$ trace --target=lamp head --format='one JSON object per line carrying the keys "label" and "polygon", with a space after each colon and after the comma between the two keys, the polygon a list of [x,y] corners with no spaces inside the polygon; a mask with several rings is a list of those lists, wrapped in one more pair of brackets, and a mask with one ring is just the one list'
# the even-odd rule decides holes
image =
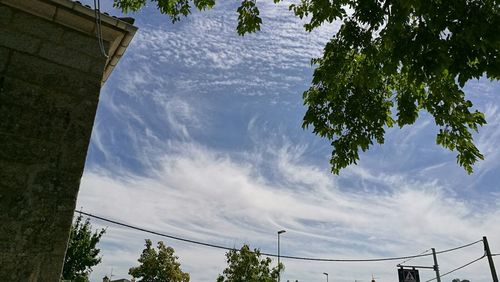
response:
{"label": "lamp head", "polygon": [[328,276],[328,273],[324,272],[323,274],[327,276]]}
{"label": "lamp head", "polygon": [[281,230],[276,233],[280,234],[284,233],[287,231],[285,230]]}

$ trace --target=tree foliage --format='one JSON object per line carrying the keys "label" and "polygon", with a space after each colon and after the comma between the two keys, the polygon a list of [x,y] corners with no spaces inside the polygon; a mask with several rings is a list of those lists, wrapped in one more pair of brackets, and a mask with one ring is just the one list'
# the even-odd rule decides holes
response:
{"label": "tree foliage", "polygon": [[248,245],[243,245],[240,250],[232,250],[226,253],[228,267],[223,272],[223,274],[218,276],[217,282],[273,282],[277,281],[279,272],[284,268],[282,264],[274,268],[270,268],[271,260],[270,258],[261,259],[261,252],[257,249],[251,251]]}
{"label": "tree foliage", "polygon": [[[308,20],[303,27],[309,32],[324,24],[339,20],[342,26],[325,46],[323,56],[312,60],[316,67],[310,88],[303,94],[304,103],[308,108],[303,121],[303,128],[311,127],[314,133],[330,140],[332,146],[331,165],[333,174],[359,160],[359,152],[368,150],[375,142],[383,144],[386,129],[395,125],[401,127],[414,123],[422,110],[431,113],[439,130],[436,139],[437,144],[457,153],[457,162],[470,174],[473,169],[473,164],[483,156],[473,142],[472,133],[486,123],[484,115],[473,108],[472,102],[466,98],[463,87],[467,81],[485,76],[493,80],[500,79],[500,6],[497,0],[304,0],[298,0],[288,8],[297,16]],[[199,11],[215,6],[215,0],[150,0],[156,3],[161,12],[170,16],[174,22],[190,13],[192,3]],[[242,0],[238,12],[237,32],[241,35],[259,30],[262,23],[255,0]],[[137,11],[146,4],[146,0],[115,0],[115,6],[125,11]]]}
{"label": "tree foliage", "polygon": [[88,276],[92,270],[92,268],[101,262],[101,257],[98,257],[100,250],[96,247],[105,231],[105,229],[97,230],[93,232],[89,217],[84,222],[82,215],[78,215],[70,230],[70,236],[64,262],[62,277],[63,280],[78,281],[88,281]]}
{"label": "tree foliage", "polygon": [[189,274],[182,271],[179,262],[177,262],[178,257],[174,255],[174,249],[165,245],[162,241],[159,241],[157,246],[158,252],[152,245],[152,241],[146,238],[145,243],[146,248],[145,248],[137,261],[141,264],[137,267],[133,267],[129,269],[129,274],[135,278],[141,278],[140,282],[189,282],[190,278]]}

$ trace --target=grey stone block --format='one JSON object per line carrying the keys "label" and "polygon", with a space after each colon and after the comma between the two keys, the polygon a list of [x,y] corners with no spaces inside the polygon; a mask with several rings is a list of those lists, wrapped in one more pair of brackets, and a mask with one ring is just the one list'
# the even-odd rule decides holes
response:
{"label": "grey stone block", "polygon": [[97,36],[89,36],[81,32],[67,29],[62,36],[60,43],[67,47],[78,51],[86,54],[95,58],[101,58],[102,56],[99,46]]}
{"label": "grey stone block", "polygon": [[64,66],[53,63],[35,56],[16,52],[11,55],[11,62],[9,67],[6,71],[6,76],[11,77],[15,77],[21,80],[30,82],[30,83],[42,86],[46,89],[62,93],[77,93],[86,92],[87,96],[97,99],[100,89],[100,81],[96,80],[95,76]]}
{"label": "grey stone block", "polygon": [[59,157],[59,163],[66,168],[74,171],[81,170],[83,171],[86,156],[90,140],[90,136],[91,128],[88,124],[82,125],[76,123],[72,123],[66,133],[62,140],[61,145],[61,149]]}
{"label": "grey stone block", "polygon": [[47,169],[38,171],[33,178],[33,182],[29,184],[34,187],[33,191],[33,195],[36,195],[47,198],[54,198],[65,199],[65,201],[56,201],[50,204],[54,212],[57,212],[59,206],[71,206],[75,204],[76,198],[81,177],[81,173],[72,171],[68,168],[64,167],[64,169],[59,168],[57,169]]}
{"label": "grey stone block", "polygon": [[11,8],[7,6],[0,4],[0,27],[2,26],[6,26],[9,24],[12,17],[13,12]]}
{"label": "grey stone block", "polygon": [[38,53],[40,57],[44,58],[57,63],[85,72],[89,71],[92,61],[91,57],[73,49],[66,48],[63,46],[46,41],[42,43],[39,53]]}
{"label": "grey stone block", "polygon": [[27,108],[31,108],[35,107],[44,96],[44,91],[39,87],[7,76],[3,76],[3,90],[0,94],[0,104],[7,104],[7,103],[21,106]]}
{"label": "grey stone block", "polygon": [[92,63],[90,66],[89,72],[96,75],[101,81],[104,73],[104,64]]}
{"label": "grey stone block", "polygon": [[56,107],[62,107],[73,108],[79,106],[82,100],[88,99],[88,96],[77,92],[70,95],[49,90],[46,89],[41,86],[27,82],[8,76],[4,76],[3,91],[0,95],[0,103],[8,103],[21,106],[25,108],[36,108],[43,104],[47,104]]}
{"label": "grey stone block", "polygon": [[32,36],[23,33],[10,30],[0,27],[0,46],[3,46],[12,49],[33,54],[37,52],[41,42],[41,40]]}
{"label": "grey stone block", "polygon": [[4,47],[0,47],[0,73],[4,71],[6,68],[9,56],[10,51],[9,49]]}
{"label": "grey stone block", "polygon": [[94,123],[95,115],[97,108],[97,100],[96,100],[87,99],[82,101],[82,102],[75,106],[74,110],[71,113],[72,121],[75,123],[80,124],[79,127],[85,128],[89,126],[92,127],[93,123]]}
{"label": "grey stone block", "polygon": [[0,159],[10,162],[19,163],[23,163],[27,165],[36,164],[53,163],[57,163],[57,156],[53,152],[58,152],[59,148],[57,144],[46,142],[42,142],[39,140],[26,138],[0,133],[0,144],[2,144],[2,150],[0,150]]}
{"label": "grey stone block", "polygon": [[[3,185],[5,187],[13,187],[8,189],[4,188],[0,189],[0,196],[2,197],[10,191],[14,194],[14,192],[18,192],[23,189],[19,187],[26,187],[27,183],[27,176],[29,171],[28,167],[22,164],[15,163],[2,161],[0,159],[0,185]],[[0,204],[0,209],[5,206]]]}
{"label": "grey stone block", "polygon": [[40,18],[27,13],[21,12],[19,11],[13,15],[9,28],[15,29],[20,32],[28,34],[40,38],[44,40],[48,40],[58,42],[63,34],[64,30],[62,26]]}
{"label": "grey stone block", "polygon": [[13,136],[27,138],[56,143],[60,142],[70,124],[71,119],[70,112],[67,110],[59,108],[54,108],[49,105],[44,110],[43,106],[37,109],[30,109],[8,103],[4,103],[0,105],[0,115],[2,118],[0,121],[0,132],[6,134],[10,134]]}

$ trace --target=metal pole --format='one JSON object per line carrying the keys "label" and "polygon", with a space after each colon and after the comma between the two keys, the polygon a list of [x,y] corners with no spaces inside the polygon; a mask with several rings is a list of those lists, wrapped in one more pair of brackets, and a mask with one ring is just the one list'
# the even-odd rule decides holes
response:
{"label": "metal pole", "polygon": [[278,238],[278,282],[280,282],[280,275],[281,271],[280,264],[280,236],[281,234],[286,232],[285,230],[281,230],[277,232]]}
{"label": "metal pole", "polygon": [[438,264],[437,259],[435,248],[430,249],[432,250],[434,262],[434,269],[436,273],[436,278],[437,282],[441,282],[441,278],[439,272],[439,268]]}
{"label": "metal pole", "polygon": [[280,271],[281,273],[280,264],[280,234],[278,231],[278,282],[280,282]]}
{"label": "metal pole", "polygon": [[498,278],[496,272],[494,264],[487,239],[487,237],[485,236],[483,236],[483,242],[486,255],[487,256],[490,268],[493,281],[494,282],[498,282]]}
{"label": "metal pole", "polygon": [[326,281],[328,282],[328,273],[325,272],[323,273],[326,277]]}

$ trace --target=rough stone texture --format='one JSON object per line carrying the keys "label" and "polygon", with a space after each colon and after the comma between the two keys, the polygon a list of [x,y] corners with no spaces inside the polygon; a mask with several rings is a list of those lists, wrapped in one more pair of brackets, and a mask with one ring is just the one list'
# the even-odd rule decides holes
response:
{"label": "rough stone texture", "polygon": [[41,41],[38,38],[11,30],[7,30],[3,28],[0,28],[0,38],[2,39],[0,43],[3,46],[10,48],[16,49],[23,52],[32,53],[30,54],[36,53],[39,47]]}
{"label": "rough stone texture", "polygon": [[8,8],[4,6],[0,6],[0,26],[5,26],[10,23],[11,17],[12,19],[12,13],[11,9]]}
{"label": "rough stone texture", "polygon": [[45,40],[58,41],[64,32],[64,28],[62,26],[56,25],[43,19],[35,17],[33,15],[25,13],[15,13],[12,18],[10,25],[10,28],[21,31],[26,34],[28,34],[42,38]]}
{"label": "rough stone texture", "polygon": [[104,66],[106,59],[101,55],[96,38],[9,7],[0,3],[0,278],[5,281],[59,281],[72,218],[98,100]]}
{"label": "rough stone texture", "polygon": [[[9,58],[9,49],[2,47],[0,47],[0,73],[4,71],[8,60]],[[1,88],[2,80],[1,82],[0,80],[0,90]]]}

